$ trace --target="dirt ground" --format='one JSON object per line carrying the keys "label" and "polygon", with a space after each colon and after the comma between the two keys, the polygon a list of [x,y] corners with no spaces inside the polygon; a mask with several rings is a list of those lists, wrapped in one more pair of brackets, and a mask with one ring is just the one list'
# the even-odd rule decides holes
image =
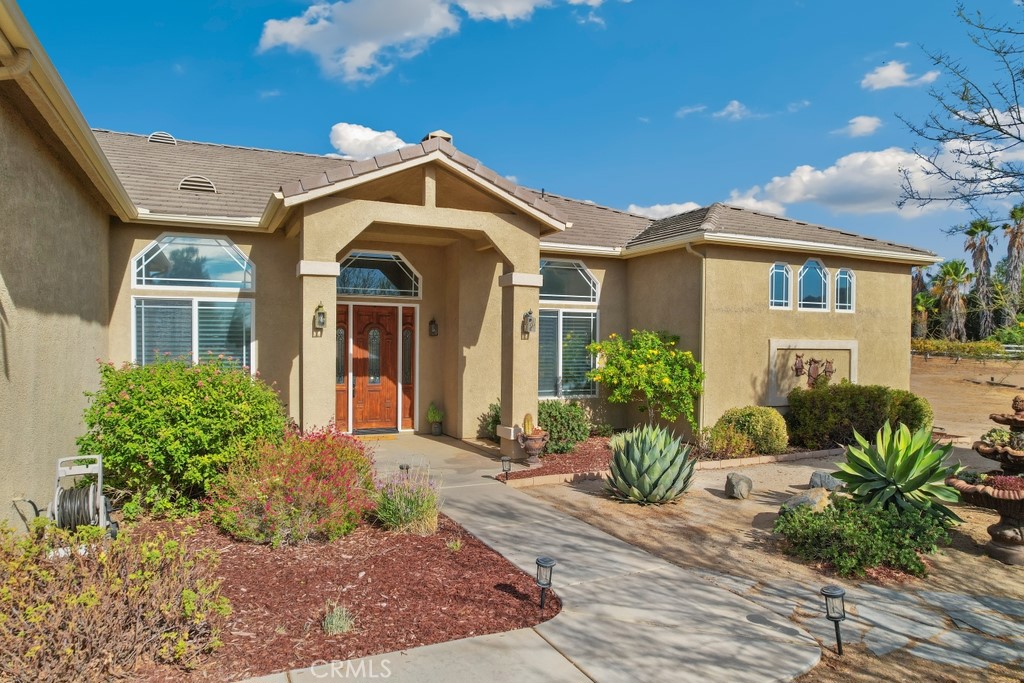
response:
{"label": "dirt ground", "polygon": [[1010,405],[1014,395],[1024,394],[1024,361],[983,361],[963,359],[958,362],[949,358],[935,357],[925,360],[923,356],[914,355],[912,362],[911,391],[928,398],[934,412],[934,424],[936,429],[955,437],[953,442],[968,446],[990,429],[997,426],[988,419],[990,413],[1012,413]]}
{"label": "dirt ground", "polygon": [[[814,470],[833,470],[833,460],[820,459],[745,467],[740,470],[754,481],[754,490],[747,500],[726,499],[723,487],[728,470],[697,471],[692,489],[676,505],[646,507],[617,503],[603,494],[601,481],[530,488],[524,491],[609,533],[681,566],[720,571],[757,580],[793,581],[813,587],[835,582],[851,587],[862,581],[844,580],[789,558],[779,550],[771,532],[781,502],[805,489]],[[935,412],[935,425],[961,437],[960,443],[970,443],[993,425],[987,417],[990,412],[1010,412],[1010,399],[1024,387],[1024,363],[1002,363],[914,358],[912,389],[928,398]],[[928,559],[931,574],[925,579],[906,577],[899,579],[907,587],[1024,599],[1024,570],[999,563],[985,555],[986,527],[999,519],[994,512],[961,505],[955,509],[966,522],[952,531],[953,544]],[[800,683],[830,683],[834,681],[1024,681],[1020,670],[996,665],[983,672],[929,662],[901,651],[877,658],[861,645],[852,645],[842,659],[826,651],[820,665],[800,679]],[[957,448],[954,457],[972,468],[989,469],[995,465],[965,448]],[[992,378],[1013,387],[988,385]]]}

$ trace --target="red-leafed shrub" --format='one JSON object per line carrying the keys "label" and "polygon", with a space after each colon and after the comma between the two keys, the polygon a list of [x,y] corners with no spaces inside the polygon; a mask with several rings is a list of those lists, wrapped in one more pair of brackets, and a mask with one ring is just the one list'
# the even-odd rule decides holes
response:
{"label": "red-leafed shrub", "polygon": [[277,546],[313,541],[329,541],[350,533],[357,525],[363,513],[372,507],[370,495],[373,489],[373,460],[364,443],[331,428],[289,433],[281,444],[266,443],[251,456],[234,462],[210,498],[216,524],[226,532],[240,540]]}

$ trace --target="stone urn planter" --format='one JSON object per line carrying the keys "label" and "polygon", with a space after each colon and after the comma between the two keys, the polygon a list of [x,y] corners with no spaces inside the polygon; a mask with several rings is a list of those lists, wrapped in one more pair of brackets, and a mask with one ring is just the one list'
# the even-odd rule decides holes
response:
{"label": "stone urn planter", "polygon": [[549,433],[538,428],[535,428],[532,433],[528,435],[522,431],[517,437],[517,441],[526,453],[528,457],[526,461],[528,465],[540,464],[540,457],[549,439]]}
{"label": "stone urn planter", "polygon": [[[975,484],[956,477],[950,477],[946,482],[959,492],[963,501],[969,504],[994,510],[1001,516],[999,522],[987,528],[991,540],[986,548],[988,554],[995,559],[1010,565],[1024,565],[1024,490],[1010,490],[985,484],[985,479]],[[991,414],[990,419],[995,423],[1006,426],[1009,430],[1009,439],[1006,432],[995,434],[1001,430],[993,430],[974,443],[973,448],[979,455],[999,463],[1002,469],[988,473],[987,477],[1000,476],[1016,476],[1024,473],[1024,396],[1018,395],[1013,399],[1012,406],[1014,412],[1010,414]]]}

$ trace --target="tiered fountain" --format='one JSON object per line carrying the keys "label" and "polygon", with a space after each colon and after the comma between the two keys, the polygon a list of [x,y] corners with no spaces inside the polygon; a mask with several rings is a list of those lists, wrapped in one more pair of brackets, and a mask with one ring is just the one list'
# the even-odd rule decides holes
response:
{"label": "tiered fountain", "polygon": [[952,477],[946,482],[959,491],[963,500],[969,504],[995,510],[1000,516],[999,522],[989,527],[988,532],[991,538],[986,550],[990,556],[1007,564],[1024,566],[1024,489],[1010,478],[1024,474],[1024,396],[1018,395],[1012,401],[1013,414],[990,414],[991,421],[1008,428],[1009,434],[1001,430],[991,430],[972,446],[982,457],[999,462],[1001,469],[990,472],[980,481],[973,484],[956,477]]}

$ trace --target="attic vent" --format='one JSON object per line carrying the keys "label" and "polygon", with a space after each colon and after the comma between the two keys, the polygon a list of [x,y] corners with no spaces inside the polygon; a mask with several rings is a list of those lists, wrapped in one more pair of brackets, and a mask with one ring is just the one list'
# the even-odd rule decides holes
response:
{"label": "attic vent", "polygon": [[428,133],[422,140],[424,142],[430,139],[439,138],[451,143],[453,142],[453,136],[449,133],[443,130],[439,129]]}
{"label": "attic vent", "polygon": [[178,189],[181,190],[193,192],[216,193],[216,188],[213,182],[204,176],[198,175],[193,175],[183,178],[179,183]]}
{"label": "attic vent", "polygon": [[153,132],[148,138],[148,141],[161,144],[165,144],[176,145],[176,139],[169,133],[161,131]]}

